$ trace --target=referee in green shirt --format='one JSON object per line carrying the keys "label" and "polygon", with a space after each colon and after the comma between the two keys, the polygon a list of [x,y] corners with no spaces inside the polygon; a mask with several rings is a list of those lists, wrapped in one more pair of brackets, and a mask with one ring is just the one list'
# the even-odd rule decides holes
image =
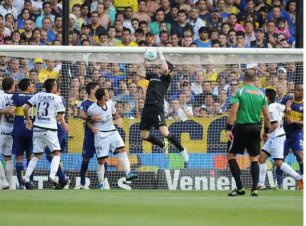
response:
{"label": "referee in green shirt", "polygon": [[242,184],[240,176],[240,169],[235,158],[237,154],[244,154],[245,149],[248,152],[251,164],[252,186],[251,196],[258,196],[257,186],[259,178],[259,169],[258,160],[260,152],[261,133],[260,114],[262,111],[264,118],[264,131],[263,138],[266,140],[268,136],[269,127],[270,123],[268,106],[265,94],[260,91],[254,84],[256,77],[256,70],[252,69],[247,69],[244,75],[244,84],[242,88],[238,89],[231,99],[231,110],[229,114],[227,125],[227,137],[229,141],[229,146],[227,156],[230,170],[235,180],[237,188],[228,194],[230,196],[244,195],[245,191]]}

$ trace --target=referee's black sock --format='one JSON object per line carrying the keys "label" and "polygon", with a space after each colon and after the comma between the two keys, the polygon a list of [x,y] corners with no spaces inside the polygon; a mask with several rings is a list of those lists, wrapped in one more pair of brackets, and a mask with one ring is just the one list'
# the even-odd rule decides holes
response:
{"label": "referee's black sock", "polygon": [[259,166],[258,161],[254,161],[252,162],[251,163],[251,172],[253,185],[252,186],[252,190],[256,190],[258,185],[259,177]]}
{"label": "referee's black sock", "polygon": [[184,150],[184,148],[181,144],[180,141],[172,134],[170,132],[166,138],[171,141],[171,142],[180,152]]}
{"label": "referee's black sock", "polygon": [[236,184],[238,190],[241,190],[243,187],[240,176],[240,169],[238,164],[236,160],[237,159],[232,159],[228,160],[229,165],[230,169],[230,170],[235,180]]}
{"label": "referee's black sock", "polygon": [[160,147],[161,148],[165,147],[164,146],[164,143],[154,136],[150,134],[149,134],[148,138],[144,139],[145,140]]}

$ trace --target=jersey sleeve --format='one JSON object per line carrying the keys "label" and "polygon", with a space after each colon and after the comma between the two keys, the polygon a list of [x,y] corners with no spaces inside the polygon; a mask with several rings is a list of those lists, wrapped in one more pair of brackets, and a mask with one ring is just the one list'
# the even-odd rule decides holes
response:
{"label": "jersey sleeve", "polygon": [[239,95],[240,89],[236,91],[232,96],[230,102],[231,105],[237,103],[239,103]]}
{"label": "jersey sleeve", "polygon": [[57,101],[56,106],[57,104],[57,113],[61,113],[65,112],[65,107],[63,103],[63,101],[61,97],[58,97],[56,101]]}
{"label": "jersey sleeve", "polygon": [[31,106],[36,106],[37,102],[37,94],[36,94],[33,96],[28,100],[27,101],[26,103],[30,105]]}
{"label": "jersey sleeve", "polygon": [[15,106],[16,108],[17,104],[17,94],[13,94],[13,96],[11,98],[10,106]]}
{"label": "jersey sleeve", "polygon": [[4,99],[3,96],[0,96],[0,110],[4,109],[5,107]]}
{"label": "jersey sleeve", "polygon": [[110,101],[111,105],[111,110],[113,116],[116,112],[116,110],[115,105],[113,101]]}
{"label": "jersey sleeve", "polygon": [[93,111],[91,107],[89,107],[86,112],[88,116],[93,116],[93,114],[94,116]]}

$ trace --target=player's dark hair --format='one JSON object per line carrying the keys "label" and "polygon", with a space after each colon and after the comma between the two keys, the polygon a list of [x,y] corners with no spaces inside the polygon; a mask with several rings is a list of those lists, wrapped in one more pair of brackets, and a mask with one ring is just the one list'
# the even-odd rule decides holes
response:
{"label": "player's dark hair", "polygon": [[96,90],[95,95],[95,96],[98,101],[102,99],[105,95],[106,91],[106,89],[102,88],[100,88]]}
{"label": "player's dark hair", "polygon": [[21,91],[25,91],[29,88],[31,84],[31,80],[27,78],[25,78],[21,80],[20,81],[18,84],[18,86]]}
{"label": "player's dark hair", "polygon": [[3,91],[7,91],[11,89],[12,88],[14,84],[14,80],[13,79],[9,77],[5,77],[2,82],[2,87]]}
{"label": "player's dark hair", "polygon": [[274,103],[276,99],[276,91],[273,89],[269,88],[265,90],[265,93],[267,97],[271,103]]}
{"label": "player's dark hair", "polygon": [[51,93],[53,88],[55,85],[57,81],[55,80],[57,79],[47,79],[44,83],[44,87],[47,93]]}
{"label": "player's dark hair", "polygon": [[86,91],[89,96],[91,91],[92,90],[97,86],[98,86],[100,85],[96,82],[89,82],[86,86]]}

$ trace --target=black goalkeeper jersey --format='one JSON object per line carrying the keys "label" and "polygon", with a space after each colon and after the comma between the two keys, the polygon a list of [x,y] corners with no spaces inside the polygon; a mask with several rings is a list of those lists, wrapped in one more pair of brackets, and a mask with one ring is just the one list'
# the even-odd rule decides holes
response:
{"label": "black goalkeeper jersey", "polygon": [[164,99],[171,81],[171,76],[169,75],[167,76],[150,73],[147,73],[146,78],[149,82],[148,89],[147,89],[145,105],[154,105],[159,106],[163,108],[164,106]]}

